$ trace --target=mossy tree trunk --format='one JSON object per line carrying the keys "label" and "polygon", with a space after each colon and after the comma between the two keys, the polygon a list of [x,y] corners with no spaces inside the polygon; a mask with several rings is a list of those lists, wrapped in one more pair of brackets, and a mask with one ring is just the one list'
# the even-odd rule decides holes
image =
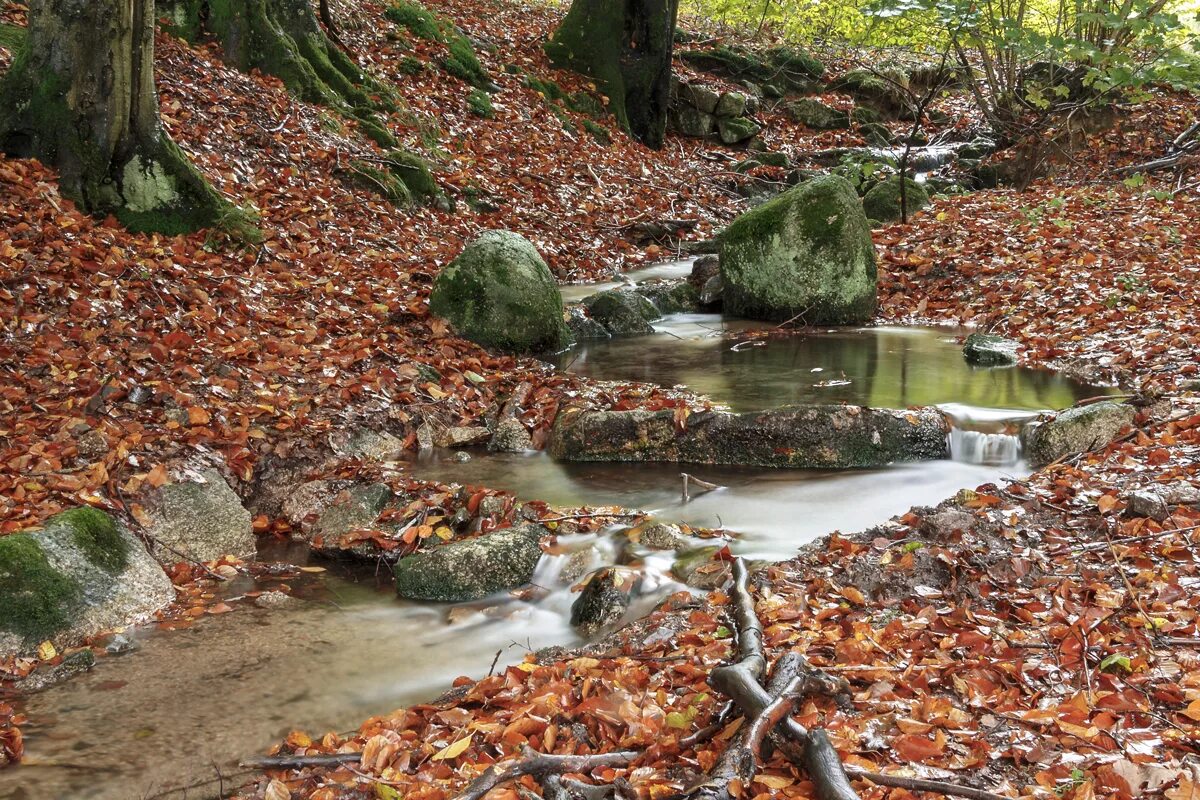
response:
{"label": "mossy tree trunk", "polygon": [[367,92],[385,93],[337,45],[320,26],[310,0],[159,0],[160,14],[176,32],[192,40],[206,33],[220,42],[229,63],[244,71],[255,69],[281,79],[292,94],[303,100],[347,111],[373,125],[372,138],[379,138],[372,112],[380,103]]}
{"label": "mossy tree trunk", "polygon": [[610,99],[610,108],[621,124],[635,137],[651,148],[660,149],[664,139],[669,98],[671,64],[678,0],[574,0],[567,15],[545,48],[555,65],[572,69],[594,78]]}
{"label": "mossy tree trunk", "polygon": [[174,233],[207,227],[236,212],[215,192],[161,128],[153,69],[153,0],[31,0],[27,40],[0,83],[0,147],[14,157],[34,157],[58,169],[64,193],[91,213],[115,213],[129,228]]}

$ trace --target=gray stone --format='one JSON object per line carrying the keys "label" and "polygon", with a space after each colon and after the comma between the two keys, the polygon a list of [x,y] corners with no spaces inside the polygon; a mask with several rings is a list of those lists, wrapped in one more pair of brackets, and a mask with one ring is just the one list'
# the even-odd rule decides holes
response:
{"label": "gray stone", "polygon": [[853,186],[843,178],[830,175],[809,180],[737,218],[721,235],[720,264],[724,287],[723,300],[726,313],[758,320],[783,321],[798,318],[811,325],[860,324],[873,318],[877,301],[877,262],[868,222]]}
{"label": "gray stone", "polygon": [[619,623],[629,606],[634,592],[641,581],[640,575],[635,571],[618,567],[605,567],[593,573],[579,596],[572,605],[571,624],[584,638],[591,638]]}
{"label": "gray stone", "polygon": [[281,591],[269,591],[261,594],[254,600],[254,604],[260,608],[269,609],[276,609],[294,607],[300,605],[302,601],[293,596]]}
{"label": "gray stone", "polygon": [[1127,507],[1126,514],[1132,517],[1148,517],[1159,522],[1165,521],[1170,515],[1169,506],[1162,492],[1155,488],[1143,488],[1129,494],[1126,498]]}
{"label": "gray stone", "polygon": [[682,106],[672,111],[669,116],[672,129],[683,136],[703,138],[711,135],[716,128],[716,119],[713,115],[689,106]]}
{"label": "gray stone", "polygon": [[0,537],[0,655],[30,652],[47,639],[60,648],[71,646],[107,630],[146,621],[176,597],[170,580],[137,538],[101,510],[83,507],[51,517],[41,528]]}
{"label": "gray stone", "polygon": [[831,405],[736,414],[719,411],[696,412],[687,418],[685,430],[678,430],[673,411],[582,411],[572,408],[559,414],[552,430],[547,450],[557,459],[570,461],[665,462],[829,469],[883,466],[895,462],[946,458],[948,422],[936,407],[900,411]]}
{"label": "gray stone", "polygon": [[330,436],[331,449],[340,457],[353,458],[369,461],[389,461],[399,459],[405,451],[403,440],[392,434],[364,427],[357,427],[346,434],[336,433]]}
{"label": "gray stone", "polygon": [[791,117],[811,129],[822,130],[845,129],[850,127],[850,113],[833,108],[813,98],[802,98],[789,104],[786,109]]}
{"label": "gray stone", "polygon": [[451,426],[440,431],[435,437],[435,444],[440,447],[449,448],[456,448],[468,446],[481,445],[488,441],[491,435],[487,428],[480,426]]}
{"label": "gray stone", "polygon": [[707,114],[712,114],[716,111],[720,98],[720,94],[710,87],[699,84],[682,84],[679,96],[682,102]]}
{"label": "gray stone", "polygon": [[598,322],[590,317],[582,306],[576,305],[567,309],[566,323],[575,341],[581,341],[610,338],[611,334]]}
{"label": "gray stone", "polygon": [[719,118],[741,117],[746,113],[747,107],[747,99],[744,93],[737,92],[725,92],[720,98],[713,113]]}
{"label": "gray stone", "polygon": [[701,306],[707,308],[715,306],[722,303],[724,286],[722,277],[719,273],[710,277],[705,283],[700,293],[699,302]]}
{"label": "gray stone", "polygon": [[333,482],[325,480],[315,480],[305,482],[296,487],[283,498],[280,507],[282,516],[295,528],[303,529],[316,519],[320,512],[333,503],[339,491],[338,485]]}
{"label": "gray stone", "polygon": [[488,444],[488,451],[495,452],[517,453],[532,449],[533,445],[532,439],[526,427],[516,417],[503,417],[497,424],[491,439]]}
{"label": "gray stone", "polygon": [[652,303],[631,289],[612,289],[589,296],[583,302],[591,317],[602,325],[611,335],[641,335],[653,332],[653,326],[649,323],[661,316]]}
{"label": "gray stone", "polygon": [[690,587],[705,590],[712,590],[723,586],[729,577],[728,562],[714,561],[713,557],[719,550],[719,546],[702,546],[679,553],[672,567],[672,575]]}
{"label": "gray stone", "polygon": [[526,524],[519,527],[498,530],[480,537],[450,542],[400,559],[394,569],[398,595],[410,599],[443,602],[463,602],[476,600],[528,584],[532,579],[541,556],[540,538],[550,532],[538,524]]}
{"label": "gray stone", "polygon": [[91,462],[98,460],[108,453],[109,449],[107,439],[102,432],[93,429],[87,431],[78,437],[76,445],[79,456],[86,461]]}
{"label": "gray stone", "polygon": [[354,486],[339,493],[338,497],[324,509],[312,529],[310,538],[321,537],[325,547],[334,547],[339,538],[352,531],[374,528],[379,514],[396,498],[390,488],[381,483]]}
{"label": "gray stone", "polygon": [[1066,410],[1047,420],[1028,427],[1023,436],[1026,453],[1033,467],[1041,467],[1067,456],[1103,447],[1112,441],[1124,427],[1132,423],[1136,412],[1131,406],[1113,401],[1103,401]]}
{"label": "gray stone", "polygon": [[725,145],[735,145],[753,139],[763,128],[752,120],[745,117],[722,117],[717,119],[717,128],[720,139]]}
{"label": "gray stone", "polygon": [[1017,364],[1018,359],[1017,353],[1019,345],[1017,341],[998,336],[978,333],[972,333],[964,340],[963,355],[968,364],[983,366],[1004,366]]}
{"label": "gray stone", "polygon": [[45,690],[68,680],[91,669],[95,664],[95,654],[89,649],[84,649],[66,656],[59,664],[41,668],[24,679],[17,682],[14,687],[19,693],[26,695]]}
{"label": "gray stone", "polygon": [[678,548],[685,542],[685,538],[678,527],[670,524],[659,522],[652,522],[639,527],[637,531],[639,543],[647,548],[655,550],[674,550]]}
{"label": "gray stone", "polygon": [[[901,199],[901,182],[899,176],[892,176],[874,185],[864,196],[862,202],[864,212],[868,218],[885,223],[900,221],[903,217]],[[909,217],[929,205],[930,199],[925,187],[910,178],[906,178],[903,183],[904,189],[903,207]]]}
{"label": "gray stone", "polygon": [[688,281],[698,290],[702,289],[707,281],[712,277],[719,274],[720,267],[719,256],[713,254],[709,254],[696,259],[692,266]]}
{"label": "gray stone", "polygon": [[459,335],[484,346],[515,353],[554,351],[569,344],[570,336],[563,319],[562,297],[555,279],[532,243],[520,235],[506,231],[488,231],[469,244],[459,256],[441,271],[434,283],[430,298],[430,312],[451,321]]}
{"label": "gray stone", "polygon": [[699,300],[699,293],[686,279],[657,279],[638,285],[634,291],[652,303],[660,315],[665,314],[692,312],[698,310]]}
{"label": "gray stone", "polygon": [[181,479],[151,491],[145,504],[147,515],[143,523],[156,542],[152,544],[154,555],[163,563],[174,563],[181,559],[212,561],[227,555],[243,558],[254,557],[256,544],[251,525],[251,515],[217,469],[206,466],[186,468]]}

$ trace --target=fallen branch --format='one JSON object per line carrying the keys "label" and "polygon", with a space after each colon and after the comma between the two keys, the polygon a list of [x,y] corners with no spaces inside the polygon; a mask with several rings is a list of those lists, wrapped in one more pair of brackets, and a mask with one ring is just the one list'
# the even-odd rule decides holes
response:
{"label": "fallen branch", "polygon": [[845,771],[853,777],[868,780],[875,784],[914,791],[938,793],[945,795],[966,798],[970,800],[1013,800],[1011,798],[988,791],[941,781],[869,772],[858,767],[848,766]]}
{"label": "fallen branch", "polygon": [[288,755],[270,756],[240,761],[240,766],[257,769],[273,770],[278,769],[293,769],[311,766],[338,766],[344,764],[357,763],[361,761],[361,752],[349,752],[345,753],[306,755]]}
{"label": "fallen branch", "polygon": [[494,788],[527,775],[541,781],[548,776],[566,773],[584,773],[601,766],[626,766],[641,754],[637,751],[619,751],[590,755],[557,755],[541,754],[526,747],[521,759],[501,769],[495,764],[472,782],[455,800],[480,800]]}

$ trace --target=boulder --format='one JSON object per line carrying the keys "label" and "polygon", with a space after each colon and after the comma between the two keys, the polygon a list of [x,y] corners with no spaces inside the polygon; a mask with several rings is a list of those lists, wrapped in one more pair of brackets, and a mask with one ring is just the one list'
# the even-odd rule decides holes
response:
{"label": "boulder", "polygon": [[668,280],[661,279],[639,285],[635,290],[638,294],[651,302],[660,314],[667,314],[693,312],[697,310],[699,305],[699,291],[684,279]]}
{"label": "boulder", "polygon": [[486,347],[514,353],[555,351],[569,343],[569,333],[564,323],[562,298],[554,277],[532,243],[520,235],[506,231],[487,231],[470,244],[436,277],[430,297],[430,312],[450,321],[460,335]]}
{"label": "boulder", "polygon": [[877,267],[869,225],[853,187],[846,179],[830,175],[809,180],[737,218],[722,234],[720,260],[725,313],[756,319],[783,321],[801,317],[809,325],[861,324],[872,319],[877,303]]}
{"label": "boulder", "polygon": [[533,449],[532,437],[520,420],[512,416],[506,416],[498,421],[488,445],[488,451],[496,452],[518,453]]}
{"label": "boulder", "polygon": [[1017,353],[1019,343],[1014,340],[1003,337],[979,333],[971,333],[965,340],[963,350],[964,359],[971,364],[981,366],[1004,366],[1016,364],[1018,360]]}
{"label": "boulder", "polygon": [[28,652],[47,639],[59,647],[73,646],[105,630],[147,620],[175,598],[174,590],[165,573],[136,538],[103,511],[83,506],[52,517],[40,528],[0,537],[0,656]]}
{"label": "boulder", "polygon": [[727,117],[741,117],[747,112],[747,99],[745,95],[739,92],[727,92],[722,94],[715,108],[714,113],[718,118]]}
{"label": "boulder", "polygon": [[681,106],[671,111],[670,116],[671,129],[681,135],[691,137],[706,137],[712,134],[716,125],[716,119],[713,115],[690,106]]}
{"label": "boulder", "polygon": [[605,567],[591,574],[585,587],[572,605],[570,623],[582,637],[591,638],[619,622],[628,609],[635,591],[641,580],[640,576],[636,571],[618,567]]}
{"label": "boulder", "polygon": [[219,471],[211,466],[185,467],[180,479],[151,491],[145,502],[145,516],[139,520],[153,538],[152,552],[163,563],[174,563],[182,559],[190,559],[203,562],[215,560],[227,555],[243,558],[253,557],[256,550],[256,540],[252,530],[250,513]]}
{"label": "boulder", "polygon": [[751,119],[744,117],[717,118],[717,128],[720,139],[725,145],[734,145],[751,139],[763,129]]}
{"label": "boulder", "polygon": [[437,447],[456,448],[482,445],[490,439],[491,434],[485,426],[450,426],[437,433],[434,440]]}
{"label": "boulder", "polygon": [[1135,413],[1132,406],[1114,401],[1103,401],[1096,403],[1069,409],[1048,420],[1029,426],[1023,434],[1024,445],[1030,464],[1039,468],[1066,456],[1089,451],[1105,446],[1113,440],[1123,428],[1132,423]]}
{"label": "boulder", "polygon": [[352,531],[374,528],[379,515],[395,497],[390,488],[382,483],[355,486],[340,492],[320,514],[310,533],[310,539],[319,535],[326,548],[335,549],[339,538]]}
{"label": "boulder", "polygon": [[574,340],[579,341],[610,338],[610,334],[601,324],[589,316],[583,306],[575,305],[567,308],[566,324]]}
{"label": "boulder", "polygon": [[583,302],[593,320],[598,321],[611,335],[640,335],[652,333],[654,329],[650,322],[661,317],[655,305],[632,289],[611,289],[585,298]]}
{"label": "boulder", "polygon": [[829,405],[736,414],[722,411],[706,411],[690,414],[681,431],[673,411],[583,411],[572,408],[559,414],[549,438],[548,451],[558,460],[609,462],[667,462],[826,469],[873,467],[896,462],[946,458],[949,427],[945,417],[936,407],[897,411],[851,406]]}
{"label": "boulder", "polygon": [[719,273],[710,277],[705,283],[699,294],[699,304],[701,308],[708,309],[716,306],[722,304],[724,287],[722,277]]}
{"label": "boulder", "polygon": [[398,595],[408,599],[444,602],[463,602],[476,600],[528,584],[532,579],[541,556],[540,539],[549,532],[540,525],[530,523],[518,527],[498,530],[480,537],[454,541],[400,559],[393,568]]}
{"label": "boulder", "polygon": [[692,268],[687,280],[696,290],[701,290],[710,278],[719,274],[720,268],[719,256],[710,254],[696,259],[693,263]]}
{"label": "boulder", "polygon": [[[862,202],[864,212],[868,218],[884,223],[888,223],[901,220],[900,177],[894,176],[875,184],[864,196]],[[909,216],[929,205],[929,197],[925,188],[914,180],[906,178],[904,182],[905,192],[905,203]]]}
{"label": "boulder", "polygon": [[908,81],[906,75],[897,71],[884,71],[880,74],[864,69],[857,69],[846,73],[831,83],[830,88],[835,91],[843,92],[851,95],[859,102],[887,116],[897,116],[904,113],[908,107],[908,96],[905,90]]}
{"label": "boulder", "polygon": [[681,85],[679,97],[682,102],[707,114],[712,114],[716,111],[720,97],[719,92],[707,86],[689,83]]}
{"label": "boulder", "polygon": [[685,543],[686,539],[678,526],[662,522],[648,520],[627,532],[630,538],[634,539],[644,547],[653,550],[676,550]]}
{"label": "boulder", "polygon": [[850,116],[848,112],[835,109],[813,98],[802,98],[787,105],[787,111],[792,118],[810,128],[818,130],[844,129],[850,127]]}
{"label": "boulder", "polygon": [[886,148],[892,145],[894,138],[890,130],[882,123],[873,122],[862,124],[859,129],[860,133],[869,145],[873,147]]}

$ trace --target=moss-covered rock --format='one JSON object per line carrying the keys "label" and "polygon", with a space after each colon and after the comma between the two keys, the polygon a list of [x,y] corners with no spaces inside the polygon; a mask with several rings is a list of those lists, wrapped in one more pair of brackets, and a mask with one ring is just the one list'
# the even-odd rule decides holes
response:
{"label": "moss-covered rock", "polygon": [[716,125],[716,118],[711,114],[690,106],[678,106],[671,110],[668,116],[669,127],[672,131],[684,136],[700,138],[712,135]]}
{"label": "moss-covered rock", "polygon": [[1034,467],[1042,467],[1066,456],[1089,451],[1103,447],[1115,439],[1122,429],[1133,422],[1135,412],[1132,406],[1114,401],[1105,401],[1069,409],[1061,412],[1051,419],[1029,426],[1022,437],[1028,459]]}
{"label": "moss-covered rock", "polygon": [[810,128],[820,130],[843,129],[850,127],[850,116],[848,112],[835,109],[813,98],[802,98],[788,104],[787,111],[792,118]]}
{"label": "moss-covered rock", "polygon": [[52,517],[40,528],[0,538],[0,655],[27,651],[46,639],[63,646],[72,645],[100,631],[145,619],[175,598],[169,580],[140,544],[105,512],[84,506]]}
{"label": "moss-covered rock", "polygon": [[467,102],[470,112],[482,118],[489,119],[493,117],[495,112],[489,95],[480,89],[474,88],[468,95]]}
{"label": "moss-covered rock", "polygon": [[751,139],[762,130],[761,126],[746,117],[736,117],[728,118],[722,117],[717,119],[717,131],[722,142],[727,145],[735,145]]}
{"label": "moss-covered rock", "polygon": [[764,93],[772,94],[771,89],[775,89],[775,97],[785,92],[801,92],[811,90],[824,71],[823,65],[804,51],[794,48],[779,47],[756,53],[744,48],[719,45],[710,49],[684,49],[678,54],[681,59],[693,67],[736,80],[749,80],[763,85]]}
{"label": "moss-covered rock", "polygon": [[850,94],[859,102],[866,105],[887,116],[897,116],[903,114],[908,108],[909,99],[906,90],[908,83],[907,75],[902,72],[894,70],[883,70],[879,74],[865,69],[856,69],[842,75],[831,84],[832,89]]}
{"label": "moss-covered rock", "polygon": [[653,327],[650,322],[662,316],[652,302],[631,289],[612,289],[589,296],[583,302],[592,319],[600,323],[612,335],[620,336],[649,334],[653,332]]}
{"label": "moss-covered rock", "polygon": [[1017,363],[1018,341],[999,336],[977,333],[972,333],[965,340],[963,350],[964,359],[970,364],[982,366],[1002,366],[1013,365]]}
{"label": "moss-covered rock", "polygon": [[855,324],[867,321],[874,315],[877,299],[877,269],[868,222],[851,184],[836,176],[824,176],[804,183],[736,219],[721,236],[720,262],[725,313],[751,318],[779,321],[801,318],[808,324]]}
{"label": "moss-covered rock", "polygon": [[477,538],[449,542],[426,552],[417,553],[398,560],[394,569],[396,589],[400,596],[409,599],[442,602],[465,602],[479,599],[528,584],[532,579],[541,556],[540,539],[549,532],[539,525],[527,524],[520,527],[498,530]]}
{"label": "moss-covered rock", "polygon": [[575,342],[596,339],[609,339],[611,335],[604,326],[590,316],[582,305],[576,305],[567,309],[566,324]]}
{"label": "moss-covered rock", "polygon": [[555,422],[547,449],[560,460],[611,462],[670,462],[800,468],[835,469],[880,466],[895,462],[946,458],[948,426],[943,414],[936,408],[896,411],[847,406],[814,406],[737,414],[719,411],[701,412],[689,415],[684,430],[680,431],[673,411],[564,411]]}
{"label": "moss-covered rock", "polygon": [[[874,185],[864,196],[862,202],[864,211],[869,218],[884,223],[890,223],[901,219],[901,185],[899,176],[893,176]],[[925,187],[910,178],[904,180],[905,194],[905,205],[908,217],[929,205],[930,199]]]}
{"label": "moss-covered rock", "polygon": [[740,92],[725,92],[720,97],[716,105],[713,113],[718,117],[739,117],[744,115],[747,110],[747,100],[746,95]]}
{"label": "moss-covered rock", "polygon": [[460,335],[487,347],[514,353],[553,351],[565,346],[570,340],[564,321],[561,295],[552,274],[532,243],[515,233],[504,231],[487,231],[471,243],[437,276],[430,298],[430,312],[452,322]]}
{"label": "moss-covered rock", "polygon": [[674,280],[659,280],[637,286],[637,293],[651,302],[660,314],[669,314],[699,311],[699,291],[684,278]]}

